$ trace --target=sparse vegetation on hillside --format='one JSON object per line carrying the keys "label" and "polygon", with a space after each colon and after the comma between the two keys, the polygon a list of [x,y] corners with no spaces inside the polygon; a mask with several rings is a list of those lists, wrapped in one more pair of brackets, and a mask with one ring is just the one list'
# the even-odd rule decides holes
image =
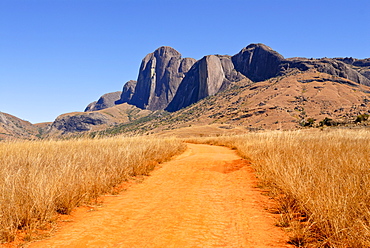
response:
{"label": "sparse vegetation on hillside", "polygon": [[310,132],[297,131],[291,132],[277,132],[253,133],[242,136],[194,139],[190,142],[223,145],[237,149],[241,155],[250,159],[257,170],[257,174],[265,186],[269,187],[280,204],[281,219],[277,225],[291,229],[291,243],[305,247],[370,247],[370,185],[370,163],[368,159],[370,148],[370,132],[362,130],[337,130],[328,132],[324,131]]}
{"label": "sparse vegetation on hillside", "polygon": [[96,200],[98,196],[107,192],[111,194],[114,186],[136,175],[146,175],[152,170],[156,163],[164,161],[183,150],[185,146],[179,141],[169,138],[165,139],[143,138],[139,137],[131,138],[116,137],[103,139],[81,139],[58,141],[47,140],[41,141],[30,141],[4,142],[0,143],[0,237],[2,241],[12,241],[18,232],[27,233],[28,240],[36,230],[42,229],[55,219],[57,213],[67,214],[76,206]]}

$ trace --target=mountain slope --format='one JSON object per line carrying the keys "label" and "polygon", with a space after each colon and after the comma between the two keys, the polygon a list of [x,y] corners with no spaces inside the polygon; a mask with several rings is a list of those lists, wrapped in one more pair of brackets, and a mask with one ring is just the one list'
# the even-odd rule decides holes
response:
{"label": "mountain slope", "polygon": [[101,130],[122,123],[126,123],[130,122],[147,115],[152,112],[148,110],[143,110],[131,105],[126,103],[118,105],[112,107],[101,110],[90,112],[77,112],[64,114],[57,117],[55,121],[51,124],[50,128],[46,131],[44,137],[51,137],[76,133],[81,132]]}
{"label": "mountain slope", "polygon": [[255,82],[263,81],[278,76],[285,75],[297,70],[304,71],[312,69],[338,77],[348,79],[357,83],[370,86],[370,81],[368,73],[369,61],[352,59],[327,59],[286,58],[266,45],[258,43],[249,45],[233,56],[223,55],[208,55],[197,61],[190,58],[182,58],[180,53],[171,47],[163,46],[150,53],[142,60],[137,81],[130,81],[125,84],[120,99],[115,94],[115,99],[106,104],[100,103],[114,93],[108,94],[98,101],[90,104],[86,110],[98,110],[126,102],[142,109],[176,111],[188,106],[206,97],[227,89],[232,83],[247,78]]}
{"label": "mountain slope", "polygon": [[5,139],[34,139],[39,133],[39,128],[36,126],[31,124],[30,122],[22,120],[21,119],[14,116],[6,113],[0,112],[0,140]]}
{"label": "mountain slope", "polygon": [[352,122],[357,115],[369,113],[370,93],[370,87],[358,84],[348,80],[311,70],[306,72],[296,72],[291,75],[278,77],[262,82],[255,83],[239,88],[224,92],[204,100],[184,111],[177,113],[178,117],[182,115],[189,116],[188,112],[199,116],[192,121],[199,121],[203,120],[208,123],[222,123],[236,125],[242,125],[247,128],[258,129],[290,129],[299,127],[310,119],[314,119],[317,123],[327,118],[333,119],[339,122]]}
{"label": "mountain slope", "polygon": [[332,119],[332,123],[354,124],[357,115],[370,114],[370,87],[356,83],[352,81],[313,70],[309,70],[305,72],[296,71],[286,75],[273,78],[262,82],[252,83],[248,80],[243,80],[230,89],[204,99],[188,107],[173,113],[161,112],[155,112],[143,119],[138,119],[136,125],[130,124],[119,125],[105,132],[113,131],[117,133],[121,132],[134,133],[156,133],[185,127],[215,124],[222,128],[231,128],[240,127],[246,130],[279,129],[296,129],[308,124],[318,126],[321,121]]}
{"label": "mountain slope", "polygon": [[[59,116],[51,125],[34,126],[3,114],[0,118],[2,137],[18,137],[31,138],[47,132],[46,136],[64,135],[72,133],[107,129],[108,133],[128,132],[133,133],[154,132],[189,125],[216,123],[244,126],[248,129],[277,129],[294,128],[307,125],[311,126],[320,121],[336,118],[336,122],[348,123],[357,115],[368,115],[368,95],[370,83],[370,59],[339,58],[329,59],[285,58],[271,48],[263,44],[250,44],[234,56],[222,55],[208,55],[197,61],[191,58],[182,58],[180,53],[171,47],[161,47],[149,54],[142,60],[137,81],[131,80],[124,85],[123,91],[105,94],[96,102],[89,104],[84,113],[70,113]],[[175,112],[171,114],[165,111]]]}

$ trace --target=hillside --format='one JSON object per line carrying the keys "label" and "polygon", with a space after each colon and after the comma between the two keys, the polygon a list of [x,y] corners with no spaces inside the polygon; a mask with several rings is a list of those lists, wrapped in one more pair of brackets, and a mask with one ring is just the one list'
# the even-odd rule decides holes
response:
{"label": "hillside", "polygon": [[38,127],[34,125],[27,121],[25,121],[12,115],[6,113],[0,112],[0,140],[7,139],[32,139],[36,138],[39,133]]}
{"label": "hillside", "polygon": [[226,130],[230,130],[238,132],[256,130],[272,130],[301,128],[305,126],[319,126],[320,122],[326,125],[340,124],[345,125],[355,125],[356,116],[369,114],[370,92],[370,87],[356,83],[352,81],[312,70],[304,72],[296,71],[290,74],[273,78],[262,82],[252,83],[248,80],[239,82],[230,89],[204,99],[186,108],[173,113],[157,111],[136,122],[117,126],[107,130],[103,133],[117,133],[121,132],[132,133],[162,133],[181,128],[211,125],[211,129],[217,129],[220,134]]}
{"label": "hillside", "polygon": [[137,119],[146,116],[152,112],[148,110],[142,110],[132,105],[125,103],[124,104],[116,105],[115,106],[97,111],[89,112],[78,112],[68,113],[58,116],[56,119],[45,132],[44,137],[51,137],[82,132],[102,130],[118,124],[131,122]]}

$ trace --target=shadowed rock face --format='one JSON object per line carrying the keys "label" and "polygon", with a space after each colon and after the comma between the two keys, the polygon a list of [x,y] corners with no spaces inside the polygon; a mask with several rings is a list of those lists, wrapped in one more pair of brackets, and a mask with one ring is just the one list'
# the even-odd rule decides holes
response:
{"label": "shadowed rock face", "polygon": [[138,81],[133,80],[129,80],[131,81],[126,82],[123,88],[122,93],[119,100],[114,103],[116,104],[121,104],[130,101],[134,93],[137,82]]}
{"label": "shadowed rock face", "polygon": [[280,63],[284,60],[284,57],[278,53],[267,46],[262,44],[251,44],[232,57],[232,61],[236,70],[240,72],[247,77],[253,81],[263,81],[272,77],[276,76],[279,72],[279,67]]}
{"label": "shadowed rock face", "polygon": [[239,81],[246,77],[235,70],[232,62],[230,56],[223,56],[209,55],[196,62],[188,72],[182,81],[175,96],[166,109],[168,111],[176,111],[192,104],[206,97],[217,93],[228,88],[231,83]]}
{"label": "shadowed rock face", "polygon": [[51,127],[51,128],[55,128],[58,130],[63,131],[63,134],[68,133],[87,131],[91,130],[93,126],[105,124],[109,122],[109,121],[106,116],[100,113],[88,113],[79,115],[71,116],[59,116],[53,123]]}
{"label": "shadowed rock face", "polygon": [[139,74],[135,91],[131,99],[128,103],[143,109],[155,110],[164,109],[173,98],[185,74],[195,62],[195,60],[190,58],[181,58],[181,54],[171,47],[160,47],[153,53],[148,54],[143,60],[140,67]]}
{"label": "shadowed rock face", "polygon": [[95,111],[111,107],[115,106],[116,103],[115,102],[119,100],[121,96],[122,91],[118,91],[116,92],[108,93],[101,96],[97,102],[93,102],[88,105],[85,110],[85,112]]}
{"label": "shadowed rock face", "polygon": [[[283,74],[290,69],[297,69],[301,71],[306,71],[310,69],[316,69],[317,71],[348,79],[355,82],[366,85],[370,85],[370,80],[366,77],[367,73],[364,69],[362,74],[347,65],[343,62],[336,59],[318,59],[296,58],[284,59],[284,57],[266,45],[260,44],[251,44],[232,57],[232,61],[236,70],[240,72],[253,81],[262,81]],[[347,63],[356,66],[366,66],[369,61],[365,60],[359,60],[348,58],[342,60]]]}

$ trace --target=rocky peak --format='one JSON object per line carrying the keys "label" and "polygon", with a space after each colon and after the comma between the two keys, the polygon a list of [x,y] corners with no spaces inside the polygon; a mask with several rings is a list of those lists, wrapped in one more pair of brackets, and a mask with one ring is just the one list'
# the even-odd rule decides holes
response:
{"label": "rocky peak", "polygon": [[137,82],[138,81],[133,80],[129,80],[131,81],[126,82],[123,87],[122,93],[119,100],[114,103],[116,104],[121,104],[130,101],[134,93]]}
{"label": "rocky peak", "polygon": [[195,60],[188,58],[181,58],[181,54],[171,47],[164,46],[159,48],[152,53],[146,55],[141,64],[136,87],[131,99],[128,103],[143,109],[155,110],[164,109],[173,98],[177,90],[180,83],[188,69],[194,64]]}
{"label": "rocky peak", "polygon": [[121,96],[122,91],[116,91],[118,92],[114,92],[105,94],[99,98],[100,99],[96,102],[91,103],[86,107],[85,112],[88,112],[95,111],[107,108],[112,107],[116,104],[115,102],[119,100]]}
{"label": "rocky peak", "polygon": [[195,59],[191,58],[185,58],[181,60],[181,63],[179,69],[179,73],[185,73],[189,71],[192,66],[193,66],[196,61]]}
{"label": "rocky peak", "polygon": [[181,55],[178,51],[171,47],[167,46],[162,46],[155,50],[153,54],[154,54],[154,56],[158,58],[159,57],[165,57],[169,58],[176,57],[180,58],[181,56]]}
{"label": "rocky peak", "polygon": [[236,70],[240,72],[244,75],[250,79],[254,81],[262,81],[277,75],[279,71],[279,66],[284,57],[269,47],[263,44],[251,44],[244,48],[237,54],[232,57],[232,61]]}

